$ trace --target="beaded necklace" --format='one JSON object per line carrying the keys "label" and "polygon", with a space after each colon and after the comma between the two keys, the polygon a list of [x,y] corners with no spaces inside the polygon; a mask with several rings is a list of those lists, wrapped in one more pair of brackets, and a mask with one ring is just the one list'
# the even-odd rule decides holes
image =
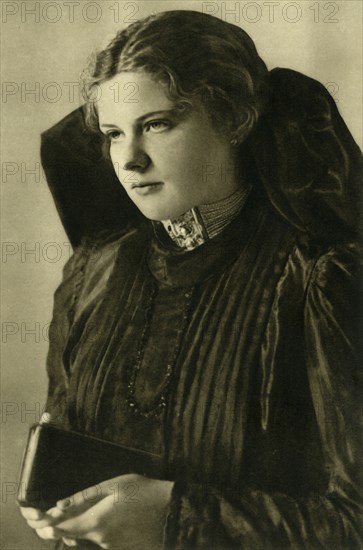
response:
{"label": "beaded necklace", "polygon": [[[239,189],[231,195],[217,202],[191,209],[175,221],[169,220],[161,222],[171,238],[180,248],[188,251],[192,250],[218,234],[236,217],[243,206],[251,189],[249,185]],[[156,284],[152,284],[148,303],[145,309],[145,322],[141,335],[135,361],[128,371],[129,377],[126,402],[129,408],[134,414],[147,418],[155,417],[161,414],[167,405],[167,398],[170,388],[174,369],[180,350],[182,340],[186,327],[190,311],[194,286],[189,287],[185,292],[185,301],[182,321],[177,332],[176,342],[171,361],[166,366],[166,372],[161,391],[155,398],[151,407],[146,407],[138,402],[136,398],[136,383],[141,367],[150,332],[156,296],[158,291]]]}
{"label": "beaded necklace", "polygon": [[136,355],[136,359],[129,371],[129,382],[127,388],[127,405],[134,414],[147,418],[155,417],[161,414],[166,407],[167,403],[167,397],[169,392],[175,365],[180,349],[183,336],[189,316],[191,305],[194,287],[185,290],[185,301],[183,315],[181,324],[178,330],[174,352],[171,360],[166,366],[166,373],[161,390],[155,398],[152,406],[148,408],[139,403],[136,399],[135,395],[137,378],[141,367],[150,330],[153,314],[155,300],[158,290],[154,284],[150,294],[149,302],[145,309],[145,323],[141,335],[138,350]]}

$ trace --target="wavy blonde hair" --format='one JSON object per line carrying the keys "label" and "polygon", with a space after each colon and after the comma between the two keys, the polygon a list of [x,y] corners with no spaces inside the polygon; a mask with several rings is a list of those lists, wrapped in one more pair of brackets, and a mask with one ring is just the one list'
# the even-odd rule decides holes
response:
{"label": "wavy blonde hair", "polygon": [[237,143],[241,143],[254,127],[266,104],[268,92],[269,73],[264,62],[259,56],[253,42],[246,32],[240,28],[207,14],[186,10],[184,11],[169,11],[150,16],[134,23],[120,31],[116,35],[104,49],[96,54],[82,75],[82,90],[85,101],[86,123],[92,129],[98,132],[97,101],[90,101],[94,88],[122,72],[145,71],[158,81],[166,85],[168,95],[182,110],[192,106],[196,99],[202,102],[216,128],[229,132],[229,136]]}

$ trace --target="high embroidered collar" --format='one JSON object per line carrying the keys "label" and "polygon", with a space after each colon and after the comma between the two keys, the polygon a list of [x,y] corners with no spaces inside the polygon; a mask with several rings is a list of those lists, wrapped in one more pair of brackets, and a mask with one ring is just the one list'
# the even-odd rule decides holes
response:
{"label": "high embroidered collar", "polygon": [[251,186],[247,186],[237,190],[231,195],[219,201],[192,208],[174,220],[164,220],[155,223],[158,225],[163,225],[167,233],[174,243],[180,248],[186,250],[192,250],[219,234],[238,214],[243,207],[251,190]]}
{"label": "high embroidered collar", "polygon": [[249,243],[252,235],[261,222],[262,218],[266,215],[266,207],[257,193],[252,190],[244,207],[226,227],[212,239],[208,239],[202,246],[198,246],[192,250],[187,250],[178,246],[168,237],[161,224],[156,228],[154,224],[154,231],[147,259],[148,267],[152,275],[161,285],[179,287],[188,287],[210,278],[234,262],[241,252]]}

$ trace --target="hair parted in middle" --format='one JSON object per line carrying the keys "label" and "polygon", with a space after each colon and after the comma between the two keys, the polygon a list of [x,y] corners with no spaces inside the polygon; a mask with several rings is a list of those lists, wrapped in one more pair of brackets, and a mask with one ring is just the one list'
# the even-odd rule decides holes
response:
{"label": "hair parted in middle", "polygon": [[86,122],[91,129],[98,131],[97,100],[91,99],[96,87],[122,72],[144,71],[153,78],[166,86],[166,93],[179,109],[186,109],[192,106],[195,101],[200,101],[208,113],[214,126],[221,132],[225,132],[237,143],[242,143],[254,127],[267,102],[269,83],[269,73],[265,64],[259,56],[252,40],[247,33],[238,27],[207,14],[194,11],[177,10],[164,12],[144,18],[119,31],[106,48],[97,53],[83,74],[83,95],[86,102]]}

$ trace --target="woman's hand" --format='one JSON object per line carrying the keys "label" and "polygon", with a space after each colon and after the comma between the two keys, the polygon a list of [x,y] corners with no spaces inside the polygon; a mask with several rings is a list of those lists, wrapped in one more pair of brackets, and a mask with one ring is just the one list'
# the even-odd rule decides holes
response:
{"label": "woman's hand", "polygon": [[61,538],[60,536],[55,536],[50,527],[42,529],[39,527],[43,526],[48,526],[52,524],[58,518],[62,517],[63,513],[61,509],[53,508],[45,512],[35,508],[27,507],[20,507],[21,513],[26,520],[29,526],[35,529],[40,538],[49,539],[55,540]]}
{"label": "woman's hand", "polygon": [[163,545],[163,532],[173,483],[169,481],[162,481],[148,478],[135,474],[128,474],[108,480],[74,495],[57,503],[57,506],[44,513],[32,508],[21,508],[22,513],[31,528],[35,529],[38,535],[44,539],[57,539],[62,538],[67,545],[75,545],[74,539],[83,539],[91,541],[105,549],[122,548],[126,550],[137,550],[144,548],[151,550],[161,549]]}

